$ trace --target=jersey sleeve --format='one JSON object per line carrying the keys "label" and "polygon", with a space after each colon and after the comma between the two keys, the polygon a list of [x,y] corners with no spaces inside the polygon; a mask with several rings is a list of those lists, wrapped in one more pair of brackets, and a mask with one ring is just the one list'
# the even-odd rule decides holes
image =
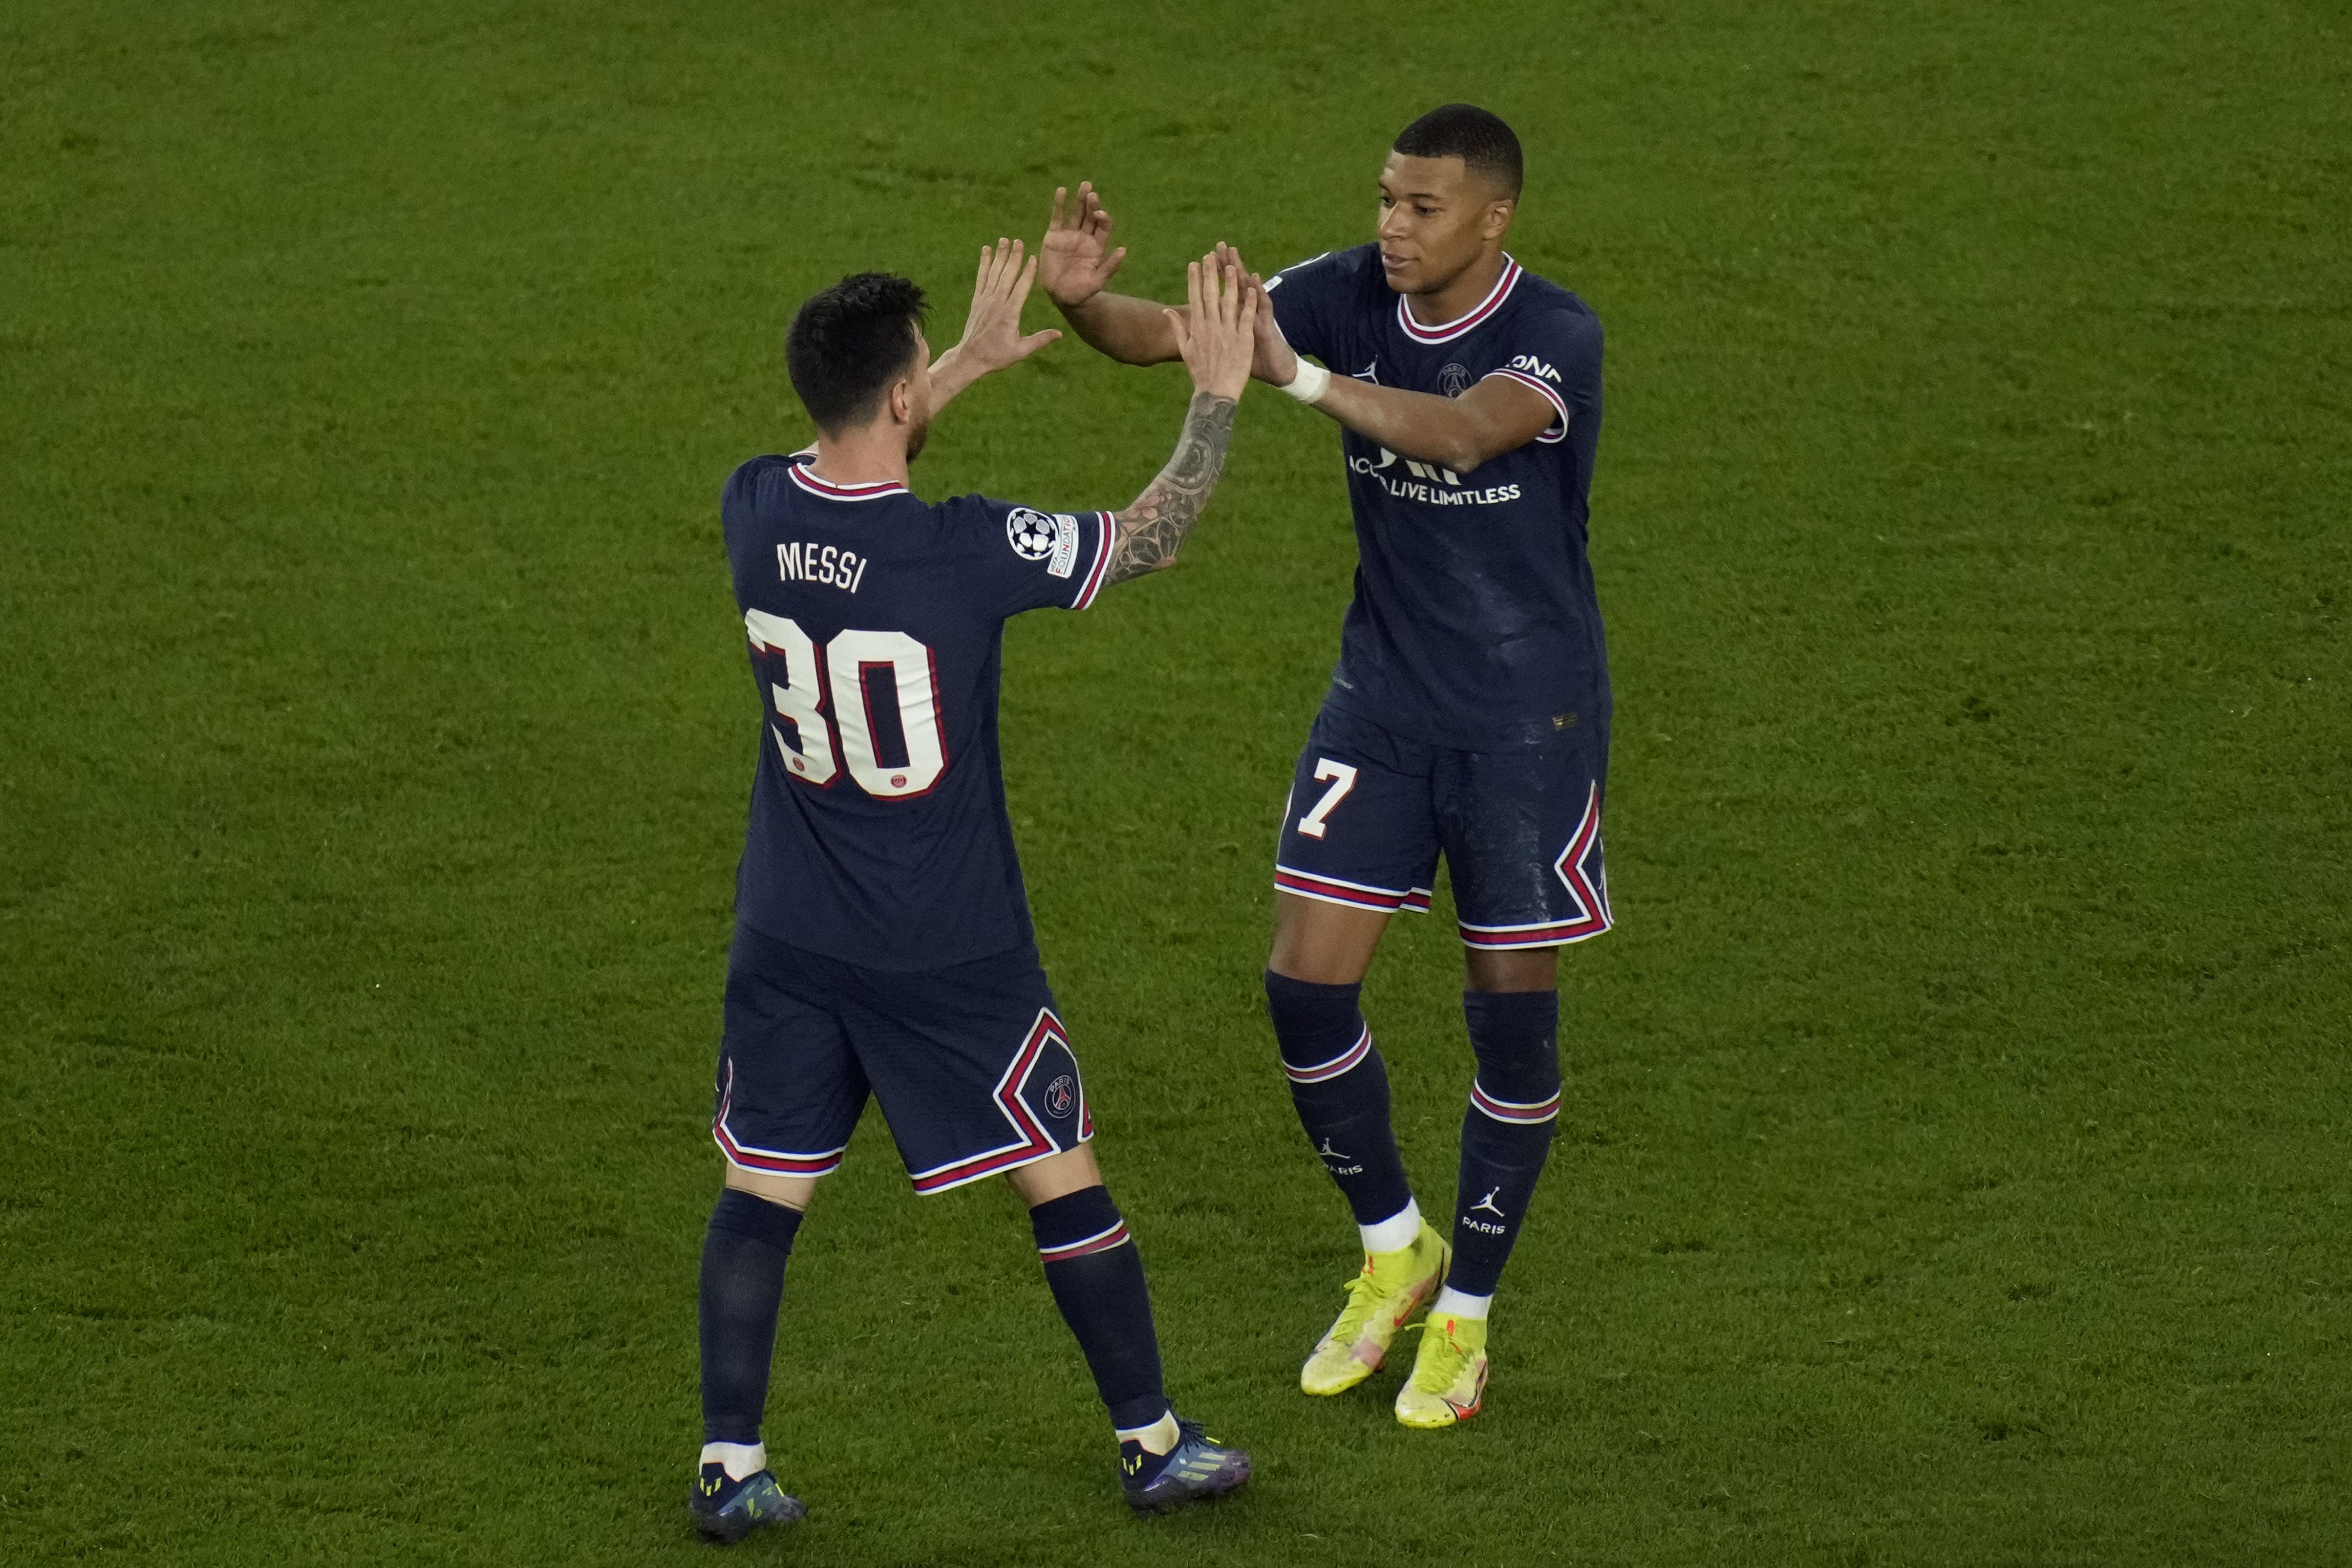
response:
{"label": "jersey sleeve", "polygon": [[1536,438],[1549,445],[1565,439],[1571,418],[1579,412],[1590,413],[1600,408],[1602,336],[1599,319],[1589,311],[1553,310],[1539,311],[1512,324],[1504,345],[1504,362],[1486,377],[1506,377],[1532,388],[1551,403],[1557,412],[1553,424]]}
{"label": "jersey sleeve", "polygon": [[722,532],[732,566],[738,576],[737,588],[740,599],[744,586],[740,577],[750,539],[756,533],[759,501],[764,485],[770,484],[788,459],[772,455],[765,455],[747,459],[731,471],[721,490],[719,504]]}
{"label": "jersey sleeve", "polygon": [[1345,357],[1343,346],[1349,323],[1349,306],[1357,289],[1349,252],[1328,252],[1292,266],[1265,281],[1266,294],[1282,336],[1296,353],[1316,356],[1330,365]]}
{"label": "jersey sleeve", "polygon": [[950,528],[975,593],[1003,616],[1039,608],[1088,608],[1104,585],[1118,531],[1115,516],[1108,511],[1055,512],[971,494],[945,502]]}

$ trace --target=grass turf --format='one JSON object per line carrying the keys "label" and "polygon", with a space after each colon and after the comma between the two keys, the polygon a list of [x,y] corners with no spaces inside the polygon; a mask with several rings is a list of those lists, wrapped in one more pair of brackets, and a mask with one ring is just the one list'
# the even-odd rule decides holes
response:
{"label": "grass turf", "polygon": [[[1106,1163],[1150,1263],[1174,1389],[1260,1463],[1233,1504],[1140,1526],[1118,1505],[1093,1396],[1000,1188],[917,1203],[871,1118],[804,1231],[789,1282],[770,1436],[811,1520],[750,1555],[818,1563],[1949,1562],[2321,1561],[2347,1539],[2347,267],[2339,212],[2352,130],[2342,8],[2278,5],[1022,7],[174,6],[22,5],[0,21],[4,733],[0,794],[0,1557],[16,1561],[656,1563],[688,1553],[680,1505],[696,1430],[692,1271],[716,1168],[701,1130],[753,721],[716,531],[715,489],[734,461],[802,438],[774,350],[792,303],[848,268],[890,266],[929,285],[951,335],[979,241],[1035,231],[1055,181],[1102,181],[1150,291],[1221,237],[1270,266],[1365,236],[1381,149],[1423,107],[1466,96],[1516,122],[1533,165],[1515,254],[1592,300],[1612,333],[1594,535],[1620,697],[1609,847],[1620,931],[1570,955],[1564,1134],[1502,1300],[1490,1413],[1433,1439],[1392,1426],[1383,1393],[1308,1403],[1291,1381],[1352,1259],[1343,1213],[1297,1138],[1256,1002],[1274,809],[1327,669],[1351,561],[1328,427],[1262,390],[1244,410],[1228,481],[1182,571],[1010,634],[1005,752],[1043,944],[1097,1097]],[[1160,462],[1182,403],[1178,374],[1122,372],[1067,342],[950,411],[919,487],[1120,505]],[[1370,988],[1423,1197],[1443,1203],[1466,1064],[1444,903],[1398,927]]]}

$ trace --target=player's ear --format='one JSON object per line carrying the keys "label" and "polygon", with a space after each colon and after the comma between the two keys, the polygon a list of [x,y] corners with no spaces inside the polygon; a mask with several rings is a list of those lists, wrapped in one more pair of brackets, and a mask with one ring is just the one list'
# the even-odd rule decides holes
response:
{"label": "player's ear", "polygon": [[1516,212],[1516,198],[1505,197],[1490,202],[1486,207],[1482,231],[1484,237],[1490,239],[1499,238],[1508,230]]}
{"label": "player's ear", "polygon": [[912,377],[906,377],[894,382],[887,393],[887,406],[895,423],[904,425],[912,422]]}

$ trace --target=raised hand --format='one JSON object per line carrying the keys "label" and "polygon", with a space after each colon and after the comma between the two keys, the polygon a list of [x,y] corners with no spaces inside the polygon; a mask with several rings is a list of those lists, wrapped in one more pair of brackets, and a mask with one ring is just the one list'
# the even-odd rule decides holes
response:
{"label": "raised hand", "polygon": [[1188,304],[1185,311],[1164,310],[1197,392],[1223,399],[1238,400],[1251,377],[1263,289],[1252,290],[1236,259],[1221,264],[1215,252],[1188,266]]}
{"label": "raised hand", "polygon": [[1038,272],[1038,258],[1031,256],[1024,264],[1023,241],[1003,239],[982,248],[971,306],[962,337],[953,350],[959,367],[974,379],[1023,360],[1062,336],[1058,330],[1047,329],[1023,337],[1020,331],[1021,312]]}
{"label": "raised hand", "polygon": [[1298,374],[1298,357],[1283,337],[1275,318],[1270,297],[1266,294],[1262,278],[1246,268],[1237,249],[1221,241],[1214,253],[1219,262],[1240,269],[1259,307],[1255,325],[1255,343],[1253,365],[1254,375],[1276,386],[1287,385]]}
{"label": "raised hand", "polygon": [[1074,199],[1064,187],[1057,187],[1047,230],[1041,244],[1039,278],[1055,304],[1066,311],[1082,305],[1102,290],[1123,264],[1128,251],[1108,247],[1113,225],[1089,182],[1082,182]]}
{"label": "raised hand", "polygon": [[1061,337],[1058,330],[1049,329],[1024,336],[1020,331],[1020,313],[1034,280],[1038,264],[1033,257],[1024,265],[1022,243],[1001,238],[994,246],[982,246],[971,310],[961,339],[934,361],[930,370],[931,405],[934,415],[982,376],[1023,360]]}

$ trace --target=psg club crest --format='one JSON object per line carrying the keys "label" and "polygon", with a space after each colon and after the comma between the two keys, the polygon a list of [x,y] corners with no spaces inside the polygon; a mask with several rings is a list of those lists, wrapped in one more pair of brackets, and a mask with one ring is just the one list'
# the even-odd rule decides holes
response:
{"label": "psg club crest", "polygon": [[1056,1018],[1049,1009],[1041,1009],[1020,1057],[1007,1071],[1007,1080],[998,1092],[1010,1121],[1040,1153],[1046,1147],[1066,1150],[1092,1135],[1092,1122],[1083,1087],[1079,1065]]}
{"label": "psg club crest", "polygon": [[1457,363],[1448,363],[1439,372],[1440,387],[1444,395],[1449,398],[1457,397],[1468,389],[1473,380],[1466,367]]}
{"label": "psg club crest", "polygon": [[1057,541],[1058,530],[1055,518],[1028,508],[1021,507],[1013,510],[1007,517],[1008,540],[1013,551],[1025,561],[1042,561],[1053,552]]}

